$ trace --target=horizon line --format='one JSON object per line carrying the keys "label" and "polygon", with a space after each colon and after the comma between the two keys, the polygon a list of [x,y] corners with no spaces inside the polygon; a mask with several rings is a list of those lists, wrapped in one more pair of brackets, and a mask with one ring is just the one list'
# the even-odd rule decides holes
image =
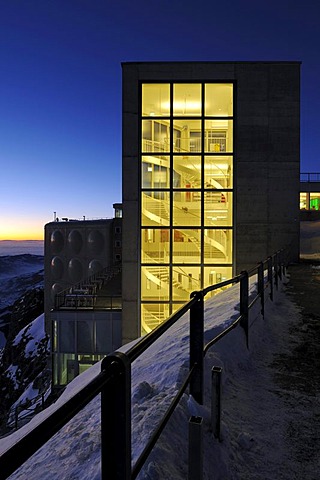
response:
{"label": "horizon line", "polygon": [[20,242],[35,241],[44,242],[44,239],[0,239],[0,242],[6,241],[4,242]]}

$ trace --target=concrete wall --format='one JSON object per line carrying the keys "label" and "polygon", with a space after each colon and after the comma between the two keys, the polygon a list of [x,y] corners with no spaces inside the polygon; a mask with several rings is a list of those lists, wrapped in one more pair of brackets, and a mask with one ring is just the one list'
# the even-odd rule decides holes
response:
{"label": "concrete wall", "polygon": [[296,63],[247,63],[235,65],[235,77],[237,81],[237,122],[235,168],[236,200],[235,236],[236,242],[236,268],[237,272],[250,267],[279,248],[288,247],[290,251],[290,258],[295,262],[299,257],[299,198],[300,176],[300,65]]}
{"label": "concrete wall", "polygon": [[300,182],[300,192],[303,192],[316,193],[320,192],[320,182],[312,181],[308,182]]}
{"label": "concrete wall", "polygon": [[[44,291],[45,299],[45,308],[46,330],[50,335],[51,329],[51,324],[49,314],[54,305],[55,294],[77,283],[82,281],[106,267],[114,265],[115,261],[114,255],[115,251],[114,243],[115,235],[114,231],[115,225],[121,226],[123,219],[110,219],[108,220],[86,221],[74,221],[52,222],[45,225],[45,287]],[[121,232],[119,236],[121,239]]]}
{"label": "concrete wall", "polygon": [[299,257],[300,118],[300,62],[207,62],[151,63],[126,63],[122,64],[123,74],[123,278],[123,343],[140,335],[138,299],[140,295],[139,263],[140,253],[138,244],[140,211],[139,206],[139,140],[139,81],[224,81],[234,81],[236,94],[235,119],[234,186],[234,256],[235,273],[250,267],[282,247],[289,247],[290,259],[294,261]]}

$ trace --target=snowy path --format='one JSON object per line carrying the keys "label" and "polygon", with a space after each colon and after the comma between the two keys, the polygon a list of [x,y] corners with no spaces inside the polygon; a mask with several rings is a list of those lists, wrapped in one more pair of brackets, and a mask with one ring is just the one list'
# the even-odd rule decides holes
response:
{"label": "snowy path", "polygon": [[[320,467],[317,452],[319,448],[319,388],[314,381],[319,379],[319,353],[310,346],[320,344],[314,332],[320,333],[316,317],[302,315],[300,307],[293,303],[289,286],[279,289],[274,302],[267,301],[265,320],[258,314],[250,330],[250,350],[247,350],[243,331],[239,326],[225,337],[209,351],[205,359],[206,379],[205,405],[201,407],[185,394],[137,480],[184,480],[188,479],[187,454],[187,428],[189,415],[201,415],[204,419],[204,480],[315,480],[319,478]],[[171,336],[166,336],[150,349],[149,353],[135,362],[133,369],[133,458],[137,456],[162,414],[185,366],[185,355],[188,349],[188,328],[182,323],[172,328]],[[16,480],[100,480],[99,402],[92,402],[16,473],[9,477]],[[222,443],[214,438],[210,426],[210,409],[209,390],[211,369],[213,365],[223,367],[222,386]],[[206,303],[206,326],[209,330],[233,315],[236,307],[236,289],[229,289]],[[75,389],[99,368],[98,364],[70,383],[65,395]]]}
{"label": "snowy path", "polygon": [[[293,288],[291,282],[285,287],[286,295],[280,293],[266,316],[265,322],[268,329],[263,328],[259,320],[256,324],[255,338],[250,347],[250,351],[243,356],[243,363],[233,361],[231,366],[226,358],[224,368],[228,376],[224,386],[223,420],[225,429],[223,442],[220,447],[222,457],[226,456],[226,470],[204,478],[212,479],[267,480],[315,480],[319,478],[320,466],[320,370],[320,327],[319,316],[309,310],[307,314],[301,312],[301,307],[294,304],[287,299],[298,300],[302,285],[296,285],[295,296],[291,294]],[[311,279],[305,274],[301,280],[307,284]],[[222,351],[228,350],[228,345],[220,345]],[[318,302],[320,303],[320,284],[318,284]],[[310,292],[308,284],[305,288]],[[294,275],[292,266],[291,275]]]}
{"label": "snowy path", "polygon": [[288,349],[286,353],[276,355],[273,366],[277,369],[274,378],[284,402],[292,411],[292,417],[287,426],[287,436],[289,449],[294,460],[297,464],[296,478],[311,479],[319,478],[320,466],[320,458],[319,454],[320,448],[320,286],[318,268],[309,264],[303,263],[289,268],[290,280],[288,291],[294,300],[302,309],[300,321],[290,328]]}

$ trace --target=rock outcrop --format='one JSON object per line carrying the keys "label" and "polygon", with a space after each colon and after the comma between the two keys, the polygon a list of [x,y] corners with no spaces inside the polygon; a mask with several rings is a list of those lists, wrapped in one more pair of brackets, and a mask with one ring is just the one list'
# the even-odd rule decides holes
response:
{"label": "rock outcrop", "polygon": [[0,360],[0,394],[1,398],[0,411],[0,429],[5,428],[12,405],[28,405],[31,399],[47,391],[50,385],[50,373],[47,369],[47,361],[49,353],[49,339],[44,330],[43,299],[43,289],[37,288],[29,291],[13,304],[12,308],[7,341]]}

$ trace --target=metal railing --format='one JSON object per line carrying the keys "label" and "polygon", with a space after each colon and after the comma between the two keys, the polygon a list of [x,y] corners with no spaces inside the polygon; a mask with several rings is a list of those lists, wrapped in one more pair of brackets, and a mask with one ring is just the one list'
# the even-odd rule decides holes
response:
{"label": "metal railing", "polygon": [[[117,266],[106,267],[102,270],[77,283],[72,285],[55,295],[55,303],[54,308],[57,309],[74,306],[76,308],[94,306],[98,297],[101,296],[96,294],[106,282],[110,280],[121,271],[121,265],[115,265]],[[119,298],[115,301],[119,306]],[[111,300],[107,302],[108,306],[112,301]],[[117,296],[114,296],[115,299]]]}
{"label": "metal railing", "polygon": [[[238,325],[244,329],[247,346],[249,348],[249,310],[260,300],[261,312],[263,316],[266,292],[268,287],[271,300],[284,272],[284,251],[279,251],[249,271],[244,271],[234,278],[192,293],[189,301],[154,330],[141,339],[125,353],[116,351],[103,359],[100,373],[78,392],[2,454],[0,458],[0,469],[3,479],[7,478],[29,458],[94,398],[101,392],[101,480],[131,480],[136,478],[188,386],[189,392],[199,404],[203,404],[204,376],[204,357],[209,349]],[[186,312],[190,312],[190,339],[189,370],[180,388],[147,444],[132,468],[131,461],[131,364],[181,318]],[[239,294],[240,308],[239,316],[226,328],[204,345],[204,298],[210,292],[235,284],[240,284]],[[249,295],[249,277],[257,274],[257,293]]]}
{"label": "metal railing", "polygon": [[57,295],[57,302],[59,305],[59,310],[122,310],[122,298],[119,294],[118,296],[114,295],[112,296],[108,295],[80,293],[74,293],[70,294],[64,294],[63,299]]}
{"label": "metal railing", "polygon": [[24,404],[19,404],[15,407],[14,412],[14,422],[10,422],[9,425],[10,427],[14,423],[15,430],[17,430],[20,424],[28,420],[41,410],[44,410],[45,406],[45,402],[46,396],[45,391],[37,396],[28,401]]}
{"label": "metal railing", "polygon": [[320,173],[311,173],[307,172],[309,173],[300,173],[300,182],[320,182]]}

